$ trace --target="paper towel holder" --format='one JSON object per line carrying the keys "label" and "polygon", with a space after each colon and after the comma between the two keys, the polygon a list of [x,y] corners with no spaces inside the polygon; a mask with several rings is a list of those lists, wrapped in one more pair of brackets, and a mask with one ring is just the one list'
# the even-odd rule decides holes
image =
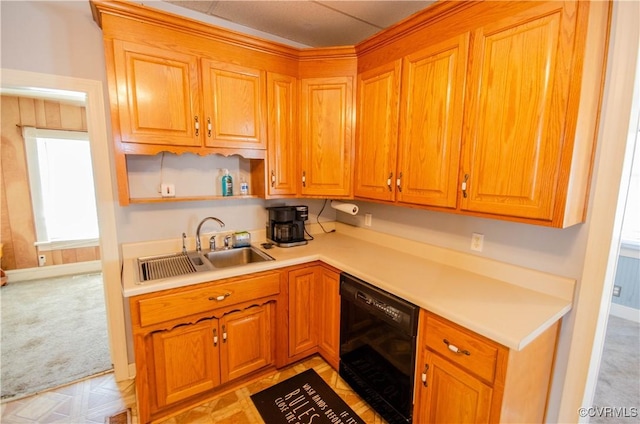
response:
{"label": "paper towel holder", "polygon": [[346,203],[338,201],[332,200],[330,206],[334,209],[344,212],[351,215],[355,215],[358,213],[359,209],[360,208],[356,205],[351,203]]}

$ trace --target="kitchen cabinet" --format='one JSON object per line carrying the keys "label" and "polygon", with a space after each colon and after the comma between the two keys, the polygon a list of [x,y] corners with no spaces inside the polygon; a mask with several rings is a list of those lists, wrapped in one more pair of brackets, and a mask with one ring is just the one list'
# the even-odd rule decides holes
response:
{"label": "kitchen cabinet", "polygon": [[301,195],[309,197],[351,197],[353,192],[352,184],[353,138],[354,103],[353,76],[335,76],[331,77],[301,78],[301,123],[301,162],[302,182]]}
{"label": "kitchen cabinet", "polygon": [[[358,72],[363,85],[359,86],[358,133],[355,191],[356,197],[449,212],[562,228],[584,222],[602,90],[611,3],[567,1],[563,2],[440,2],[395,28],[396,32],[381,32],[357,46]],[[388,129],[394,126],[392,74],[387,71],[402,59],[402,71],[397,160],[395,171],[390,139],[395,135]],[[372,83],[387,74],[387,86]],[[395,178],[396,192],[390,188]]]}
{"label": "kitchen cabinet", "polygon": [[457,422],[464,423],[525,422],[544,422],[559,325],[555,323],[521,351],[514,351],[431,313],[421,310],[417,346],[416,381],[414,413],[414,422]]}
{"label": "kitchen cabinet", "polygon": [[300,174],[299,170],[298,123],[297,115],[298,93],[298,83],[297,78],[272,72],[267,72],[267,117],[268,127],[267,190],[267,197],[294,196],[298,193],[299,179]]}
{"label": "kitchen cabinet", "polygon": [[468,34],[463,34],[420,50],[388,64],[359,74],[359,107],[356,186],[355,193],[357,197],[412,204],[455,208],[457,204],[457,178],[459,166],[462,124],[462,104],[465,84],[468,43]]}
{"label": "kitchen cabinet", "polygon": [[358,74],[357,88],[358,94],[357,106],[358,112],[355,163],[354,192],[356,197],[391,201],[395,200],[395,183],[397,156],[398,130],[401,68],[401,59]]}
{"label": "kitchen cabinet", "polygon": [[[163,49],[121,40],[113,40],[113,65],[115,85],[117,88],[116,109],[118,113],[120,138],[123,143],[140,143],[144,145],[187,146],[197,147],[202,144],[196,127],[201,119],[200,112],[199,67],[198,58],[193,55],[173,50]],[[134,146],[128,146],[125,151],[133,150]]]}
{"label": "kitchen cabinet", "polygon": [[[571,98],[576,89],[572,85],[580,84],[580,76],[572,62],[579,62],[585,48],[580,41],[580,24],[577,19],[584,9],[575,3],[568,2],[562,7],[551,4],[534,8],[518,16],[505,16],[475,30],[471,58],[470,90],[466,101],[468,125],[462,172],[466,186],[462,200],[461,210],[552,221],[554,217],[554,209],[566,200],[561,185],[569,170],[562,165],[569,163],[564,157],[571,154],[571,147],[574,143],[571,130],[576,124],[576,110]],[[589,140],[577,140],[584,143]]]}
{"label": "kitchen cabinet", "polygon": [[275,369],[276,317],[277,304],[280,300],[280,272],[269,271],[194,286],[168,290],[131,297],[130,304],[136,363],[136,389],[139,420],[144,423],[157,420],[183,408],[193,405],[210,395],[257,373]]}
{"label": "kitchen cabinet", "polygon": [[317,291],[318,297],[318,312],[317,316],[318,334],[318,346],[319,352],[326,361],[335,369],[339,368],[340,328],[340,274],[338,270],[332,269],[327,266],[323,266],[320,273],[320,283]]}
{"label": "kitchen cabinet", "polygon": [[339,271],[324,265],[312,265],[288,270],[289,336],[289,363],[318,352],[337,370],[339,361],[340,307],[339,282]]}
{"label": "kitchen cabinet", "polygon": [[206,133],[205,145],[211,147],[249,149],[265,149],[267,144],[266,127],[266,75],[265,71],[223,62],[202,59],[204,113],[203,134]]}

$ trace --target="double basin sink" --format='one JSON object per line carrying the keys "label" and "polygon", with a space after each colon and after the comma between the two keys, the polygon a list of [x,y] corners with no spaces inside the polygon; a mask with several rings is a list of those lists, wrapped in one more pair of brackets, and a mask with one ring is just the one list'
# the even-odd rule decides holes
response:
{"label": "double basin sink", "polygon": [[252,246],[233,248],[203,252],[193,251],[175,254],[150,257],[138,258],[139,281],[142,282],[199,272],[211,271],[217,269],[241,266],[256,263],[275,260],[272,257]]}

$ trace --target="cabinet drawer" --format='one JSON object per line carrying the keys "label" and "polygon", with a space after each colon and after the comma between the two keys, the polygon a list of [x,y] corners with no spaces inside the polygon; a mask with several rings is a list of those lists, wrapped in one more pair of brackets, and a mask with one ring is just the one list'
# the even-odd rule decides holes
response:
{"label": "cabinet drawer", "polygon": [[[491,344],[479,338],[461,330],[452,325],[446,323],[429,316],[427,320],[426,331],[426,343],[427,347],[472,373],[489,382],[493,382],[495,374],[496,364],[498,352],[498,347]],[[455,351],[457,347],[457,354]]]}
{"label": "cabinet drawer", "polygon": [[268,296],[279,293],[280,283],[280,273],[267,273],[240,279],[223,281],[219,284],[212,284],[196,289],[189,289],[175,293],[147,298],[139,301],[140,321],[142,327],[185,316]]}

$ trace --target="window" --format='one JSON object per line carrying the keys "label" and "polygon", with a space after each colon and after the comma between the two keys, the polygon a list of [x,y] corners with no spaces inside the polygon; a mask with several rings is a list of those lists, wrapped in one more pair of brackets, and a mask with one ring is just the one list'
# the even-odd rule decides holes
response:
{"label": "window", "polygon": [[36,227],[37,245],[43,250],[97,245],[97,240],[99,236],[89,139],[86,132],[47,130],[25,127],[23,133],[25,141],[32,199]]}

